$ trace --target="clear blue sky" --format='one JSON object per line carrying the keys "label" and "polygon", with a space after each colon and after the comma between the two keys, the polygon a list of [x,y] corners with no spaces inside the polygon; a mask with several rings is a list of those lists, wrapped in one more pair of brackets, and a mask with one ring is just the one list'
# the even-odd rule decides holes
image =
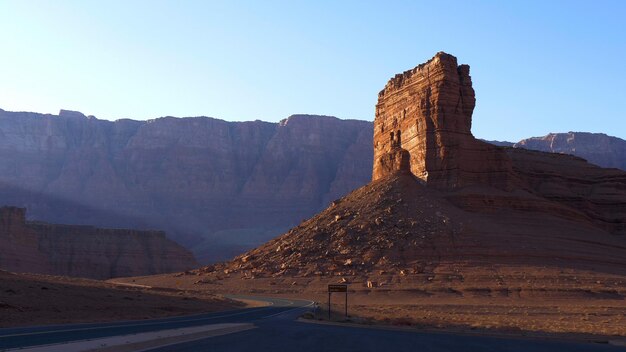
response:
{"label": "clear blue sky", "polygon": [[324,114],[372,121],[377,94],[391,76],[423,62],[442,50],[457,56],[460,63],[470,63],[477,99],[473,130],[476,137],[514,141],[551,132],[578,131],[603,132],[626,139],[626,1],[346,1],[328,0],[188,1],[0,0],[0,109],[56,113],[63,107],[110,120],[121,118],[147,119],[163,116],[210,116],[227,120],[260,120],[276,121],[296,113]]}

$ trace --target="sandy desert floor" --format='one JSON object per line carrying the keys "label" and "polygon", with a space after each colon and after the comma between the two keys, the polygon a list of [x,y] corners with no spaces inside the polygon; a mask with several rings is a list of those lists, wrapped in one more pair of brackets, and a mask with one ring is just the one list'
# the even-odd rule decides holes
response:
{"label": "sandy desert floor", "polygon": [[[241,294],[309,299],[320,303],[318,319],[326,319],[327,283],[345,283],[349,285],[349,315],[352,322],[398,326],[417,329],[527,336],[553,336],[565,338],[602,339],[626,336],[626,276],[580,270],[543,267],[472,268],[467,270],[447,271],[442,267],[437,271],[426,274],[405,274],[379,272],[350,277],[330,277],[326,276],[250,278],[238,274],[195,271],[146,277],[118,278],[107,282],[30,274],[16,274],[0,271],[0,323],[1,327],[47,324],[142,319],[206,312],[243,307],[244,303],[225,300],[221,294]],[[333,320],[343,320],[344,298],[343,294],[333,294]]]}
{"label": "sandy desert floor", "polygon": [[[385,272],[356,277],[327,277],[321,276],[301,277],[249,278],[223,273],[204,273],[196,271],[177,274],[121,279],[126,282],[184,290],[188,292],[233,293],[310,299],[320,303],[320,319],[326,315],[327,283],[349,283],[349,314],[352,321],[368,324],[385,324],[423,329],[438,329],[523,336],[554,336],[591,339],[609,337],[626,337],[626,276],[580,270],[540,267],[492,268],[494,267],[447,272],[443,268],[433,273],[420,275],[401,275]],[[340,319],[343,311],[344,294],[333,294],[334,319]],[[375,287],[366,287],[369,280]]]}
{"label": "sandy desert floor", "polygon": [[93,280],[31,274],[15,274],[0,270],[0,327],[10,327],[52,324],[143,319],[225,310],[245,306],[241,303],[225,299],[217,295],[206,292],[188,293],[184,291],[165,289],[154,289],[136,286],[124,286]]}

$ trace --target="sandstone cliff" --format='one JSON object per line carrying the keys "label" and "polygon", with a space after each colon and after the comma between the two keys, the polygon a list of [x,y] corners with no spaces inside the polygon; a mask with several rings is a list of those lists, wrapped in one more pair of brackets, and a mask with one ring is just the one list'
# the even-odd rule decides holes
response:
{"label": "sandstone cliff", "polygon": [[505,189],[512,187],[511,166],[503,151],[492,145],[475,139],[471,133],[471,119],[475,103],[475,98],[468,65],[458,65],[455,57],[444,53],[438,53],[435,57],[425,63],[392,78],[378,96],[374,126],[374,156],[373,181],[384,177],[385,173],[380,170],[380,160],[395,141],[410,153],[410,169],[414,175],[430,186],[445,190],[453,189],[476,183],[488,183]]}
{"label": "sandstone cliff", "polygon": [[[494,209],[505,207],[525,209],[531,211],[546,211],[565,216],[589,220],[599,227],[616,234],[626,234],[626,172],[610,169],[602,169],[587,163],[582,159],[566,155],[548,154],[494,146],[474,138],[470,131],[475,99],[468,65],[458,65],[455,56],[439,52],[433,59],[391,79],[379,94],[374,125],[374,155],[373,180],[381,179],[388,175],[381,166],[389,153],[399,147],[406,149],[409,155],[411,173],[430,187],[451,193],[447,197],[459,206],[474,210],[478,207],[487,208],[479,203],[491,204]],[[486,192],[480,188],[485,186],[508,192],[515,190],[526,192],[537,198],[502,193]]]}
{"label": "sandstone cliff", "polygon": [[102,279],[126,276],[137,276],[180,271],[189,269],[197,265],[191,253],[172,241],[167,239],[162,231],[146,231],[115,229],[103,229],[90,226],[60,225],[37,222],[27,222],[25,216],[25,209],[13,207],[0,207],[0,269],[18,272],[25,272]]}
{"label": "sandstone cliff", "polygon": [[368,182],[371,176],[372,154],[371,146],[372,124],[366,121],[342,120],[326,116],[293,115],[280,123],[253,122],[230,122],[204,117],[178,118],[166,117],[148,121],[118,120],[114,122],[101,120],[63,109],[58,116],[21,112],[0,112],[0,204],[26,206],[33,218],[48,222],[131,228],[155,228],[165,230],[169,236],[194,251],[201,261],[225,259],[260,244],[322,209],[331,201]]}

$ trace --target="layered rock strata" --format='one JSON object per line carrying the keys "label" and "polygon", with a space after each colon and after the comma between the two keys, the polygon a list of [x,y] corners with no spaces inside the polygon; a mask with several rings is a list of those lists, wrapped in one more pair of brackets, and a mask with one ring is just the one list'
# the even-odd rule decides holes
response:
{"label": "layered rock strata", "polygon": [[106,229],[89,226],[63,225],[26,221],[25,208],[9,207],[0,207],[0,269],[17,272],[25,272],[102,279],[126,276],[137,276],[180,271],[190,269],[198,264],[191,253],[166,237],[163,231],[146,231],[119,229]]}
{"label": "layered rock strata", "polygon": [[[455,56],[440,52],[427,62],[392,78],[379,94],[374,125],[374,157],[373,180],[381,179],[388,173],[381,166],[391,151],[399,147],[406,149],[409,154],[411,173],[430,187],[443,191],[451,192],[448,197],[457,205],[476,210],[477,203],[491,204],[495,208],[511,206],[536,211],[551,209],[557,214],[570,217],[576,216],[582,221],[590,221],[611,233],[624,234],[624,221],[626,217],[626,173],[618,170],[603,169],[587,163],[582,159],[565,155],[539,153],[495,146],[476,139],[471,134],[471,121],[475,100],[468,65],[458,65]],[[472,190],[469,186],[478,187],[485,186],[508,192],[515,190],[528,193],[530,197],[495,195],[482,189]]]}
{"label": "layered rock strata", "polygon": [[367,121],[343,120],[328,116],[294,115],[277,124],[259,121],[230,122],[204,117],[177,118],[167,117],[146,121],[121,120],[107,121],[64,110],[58,115],[0,111],[0,204],[27,207],[34,218],[49,222],[127,228],[155,228],[164,230],[171,238],[193,250],[201,261],[212,261],[230,258],[271,238],[327,206],[331,201],[368,182],[371,176],[372,160],[372,123]]}
{"label": "layered rock strata", "polygon": [[374,126],[374,156],[373,181],[383,177],[385,173],[380,170],[378,160],[390,150],[395,141],[399,142],[401,147],[409,151],[411,172],[430,186],[443,190],[449,190],[477,183],[487,183],[505,189],[511,188],[511,164],[503,151],[489,144],[475,139],[471,133],[471,120],[475,102],[475,97],[467,65],[458,65],[454,56],[440,52],[432,59],[425,63],[392,78],[378,96]]}

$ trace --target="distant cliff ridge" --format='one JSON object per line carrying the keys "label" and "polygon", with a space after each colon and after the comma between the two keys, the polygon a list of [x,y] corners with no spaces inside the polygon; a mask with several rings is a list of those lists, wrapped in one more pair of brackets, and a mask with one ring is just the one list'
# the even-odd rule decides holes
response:
{"label": "distant cliff ridge", "polygon": [[511,142],[491,141],[486,141],[492,144],[500,146],[506,146],[547,152],[569,154],[581,157],[596,165],[609,168],[618,168],[626,171],[626,140],[600,133],[576,132],[569,132],[565,133],[551,133],[542,137],[533,137],[522,140],[516,143]]}
{"label": "distant cliff ridge", "polygon": [[574,132],[566,133],[552,133],[542,137],[535,137],[522,140],[514,145],[514,147],[557,153],[572,154],[581,157],[594,164],[604,167],[611,167],[626,170],[626,140],[600,133]]}
{"label": "distant cliff ridge", "polygon": [[173,118],[165,117],[147,121],[119,120],[112,122],[89,117],[77,112],[62,110],[59,115],[0,111],[0,204],[27,207],[33,218],[49,222],[113,227],[162,229],[173,239],[193,250],[199,259],[206,261],[226,259],[266,241],[325,207],[331,201],[368,182],[372,163],[372,122],[339,119],[327,116],[293,115],[280,123],[252,122],[229,122],[206,117]]}
{"label": "distant cliff ridge", "polygon": [[0,207],[0,269],[18,272],[28,272],[100,279],[116,277],[146,275],[180,271],[192,268],[198,264],[191,253],[166,237],[162,231],[144,231],[120,229],[105,229],[89,226],[61,225],[26,221],[26,209],[15,207]]}

